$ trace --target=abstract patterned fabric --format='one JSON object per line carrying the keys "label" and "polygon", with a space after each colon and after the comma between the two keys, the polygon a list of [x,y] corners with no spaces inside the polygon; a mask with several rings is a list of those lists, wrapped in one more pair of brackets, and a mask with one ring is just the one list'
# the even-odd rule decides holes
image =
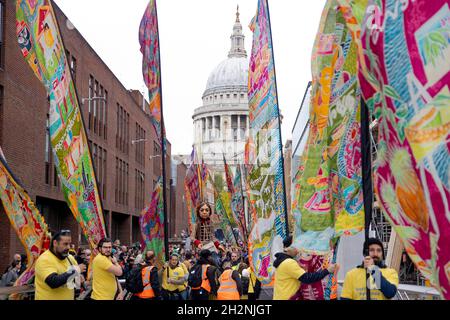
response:
{"label": "abstract patterned fabric", "polygon": [[279,114],[273,53],[268,4],[267,0],[258,0],[258,10],[250,26],[253,33],[253,44],[249,70],[249,82],[248,86],[250,127],[249,139],[246,148],[246,165],[249,170],[248,183],[248,192],[250,203],[250,211],[253,221],[253,226],[249,238],[249,259],[258,279],[264,284],[270,283],[274,272],[273,262],[275,253],[282,251],[282,242],[286,235],[286,215],[281,136],[279,128]]}
{"label": "abstract patterned fabric", "polygon": [[144,81],[149,91],[149,105],[152,122],[159,141],[162,142],[162,134],[161,130],[162,124],[162,104],[161,79],[160,56],[159,41],[158,22],[156,4],[156,0],[150,0],[140,24],[139,33],[139,40],[143,57],[143,73]]}
{"label": "abstract patterned fabric", "polygon": [[0,156],[0,198],[6,213],[16,234],[26,250],[27,258],[27,268],[14,285],[19,286],[32,284],[34,277],[34,269],[35,263],[40,254],[47,250],[50,244],[50,235],[46,224],[43,217],[39,212],[30,198],[23,188],[19,184],[9,170],[2,156]]}
{"label": "abstract patterned fabric", "polygon": [[407,252],[420,271],[439,291],[444,299],[450,299],[450,252],[448,248],[450,241],[450,97],[449,85],[450,79],[450,14],[449,1],[440,0],[430,1],[421,0],[400,2],[392,0],[370,0],[363,16],[360,6],[354,2],[341,0],[342,7],[351,26],[355,38],[360,44],[360,80],[363,96],[378,122],[378,156],[375,175],[375,190],[384,213],[402,240]]}
{"label": "abstract patterned fabric", "polygon": [[184,182],[185,188],[185,194],[187,203],[189,219],[189,228],[191,234],[193,226],[196,222],[196,209],[202,200],[201,195],[201,177],[195,155],[195,150],[193,150],[191,154],[191,164],[187,170]]}
{"label": "abstract patterned fabric", "polygon": [[159,268],[163,265],[166,260],[165,258],[164,237],[164,217],[162,179],[160,176],[153,191],[150,205],[141,212],[139,221],[141,232],[141,248],[145,251],[154,251]]}
{"label": "abstract patterned fabric", "polygon": [[[299,291],[289,300],[332,300],[337,299],[337,279],[336,275],[328,275],[323,279],[312,284],[301,284]],[[330,263],[335,263],[334,258],[334,251],[330,251],[330,253],[326,255],[316,255],[302,254],[298,262],[301,267],[307,272],[316,272],[327,268]]]}
{"label": "abstract patterned fabric", "polygon": [[343,235],[352,235],[364,230],[364,218],[361,167],[360,104],[361,97],[358,85],[357,54],[357,47],[341,13],[335,9],[337,2],[332,0],[326,3],[316,40],[312,57],[312,72],[313,76],[310,127],[307,145],[302,161],[303,171],[299,180],[297,221],[295,232],[295,244],[302,252],[320,255],[328,254],[332,247],[331,242]]}
{"label": "abstract patterned fabric", "polygon": [[234,187],[234,191],[232,195],[231,204],[232,211],[235,218],[238,223],[239,229],[242,236],[243,243],[246,243],[248,238],[247,225],[245,217],[244,204],[243,192],[242,187],[242,175],[240,165],[236,166],[236,172],[233,183]]}
{"label": "abstract patterned fabric", "polygon": [[57,22],[50,1],[46,0],[18,0],[16,7],[16,23],[19,46],[25,59],[41,82],[45,85],[50,101],[50,124],[49,128],[55,163],[65,198],[74,216],[81,226],[83,232],[91,247],[95,248],[100,239],[106,237],[106,233],[101,204],[96,182],[93,165],[88,146],[85,129],[83,125],[78,101]]}

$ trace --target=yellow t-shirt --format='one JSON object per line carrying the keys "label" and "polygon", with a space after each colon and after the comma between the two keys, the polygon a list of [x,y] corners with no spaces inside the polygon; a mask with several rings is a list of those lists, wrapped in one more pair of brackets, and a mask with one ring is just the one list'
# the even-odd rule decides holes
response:
{"label": "yellow t-shirt", "polygon": [[53,289],[44,282],[46,278],[53,273],[62,274],[68,271],[71,265],[68,260],[69,258],[73,265],[77,265],[77,263],[73,257],[69,254],[68,259],[61,260],[57,257],[49,250],[46,250],[37,260],[35,268],[35,300],[74,300],[75,296],[74,289],[70,289],[65,285],[55,289]]}
{"label": "yellow t-shirt", "polygon": [[274,289],[274,293],[273,300],[288,300],[297,292],[300,287],[301,283],[298,279],[304,274],[306,273],[304,269],[302,269],[296,261],[292,259],[285,259],[276,269],[275,274]]}
{"label": "yellow t-shirt", "polygon": [[180,292],[185,290],[187,286],[183,285],[169,284],[167,282],[168,277],[174,280],[179,280],[184,278],[186,273],[185,272],[184,267],[180,265],[173,269],[169,267],[168,268],[163,270],[162,277],[162,288],[168,291],[172,292],[178,289],[179,291]]}
{"label": "yellow t-shirt", "polygon": [[97,300],[114,300],[117,290],[117,281],[115,275],[107,270],[113,265],[110,259],[102,254],[98,254],[93,261],[93,286],[92,299]]}
{"label": "yellow t-shirt", "polygon": [[[366,273],[365,269],[361,268],[356,268],[351,270],[346,274],[344,282],[343,289],[341,294],[341,298],[356,300],[366,300]],[[380,268],[381,273],[386,280],[397,287],[399,283],[398,274],[395,269],[387,268]],[[371,300],[389,300],[377,289],[371,289],[370,294]],[[372,275],[371,280],[373,287],[375,284]]]}

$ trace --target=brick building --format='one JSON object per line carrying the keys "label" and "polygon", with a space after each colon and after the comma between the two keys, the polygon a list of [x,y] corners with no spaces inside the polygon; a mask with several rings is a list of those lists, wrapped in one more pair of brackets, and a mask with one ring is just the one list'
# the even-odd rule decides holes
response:
{"label": "brick building", "polygon": [[[96,173],[108,235],[114,239],[121,239],[122,243],[129,244],[139,240],[139,213],[149,202],[154,185],[161,174],[161,163],[160,148],[150,121],[150,117],[144,110],[144,98],[139,91],[127,90],[76,29],[69,29],[66,15],[53,3],[55,13],[57,17],[75,82]],[[1,11],[0,68],[0,145],[11,169],[19,179],[52,230],[63,229],[71,229],[74,243],[82,244],[86,243],[78,225],[64,200],[54,166],[48,131],[49,107],[46,91],[23,58],[17,42],[15,27],[15,1],[0,0]],[[0,270],[3,270],[15,252],[23,252],[23,248],[14,232],[0,202]],[[169,142],[166,159],[167,189],[167,200],[170,205],[171,146]]]}
{"label": "brick building", "polygon": [[172,170],[171,197],[172,201],[171,206],[169,222],[169,233],[172,238],[176,235],[180,238],[182,230],[188,231],[189,227],[188,215],[187,206],[185,198],[184,187],[184,181],[186,174],[188,168],[185,162],[185,156],[174,155],[172,158]]}

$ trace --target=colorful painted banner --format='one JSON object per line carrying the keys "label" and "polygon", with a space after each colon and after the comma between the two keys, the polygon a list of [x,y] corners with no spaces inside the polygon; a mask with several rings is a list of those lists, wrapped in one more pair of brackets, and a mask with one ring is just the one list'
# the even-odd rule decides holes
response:
{"label": "colorful painted banner", "polygon": [[228,191],[232,194],[234,193],[233,174],[230,167],[229,166],[226,161],[225,156],[223,159],[224,163],[224,167],[226,179]]}
{"label": "colorful painted banner", "polygon": [[37,209],[26,192],[21,186],[9,170],[4,158],[0,155],[0,196],[3,206],[13,228],[26,251],[27,257],[27,268],[22,274],[16,282],[14,286],[20,286],[32,284],[34,280],[34,268],[37,258],[45,251],[49,248],[51,236],[43,217]]}
{"label": "colorful painted banner", "polygon": [[17,33],[19,45],[25,59],[39,79],[44,85],[48,93],[50,101],[50,134],[55,163],[65,198],[74,216],[81,226],[83,232],[91,247],[95,248],[100,239],[106,237],[106,233],[101,203],[97,187],[94,169],[88,146],[85,129],[82,120],[78,101],[66,56],[65,51],[51,3],[49,0],[18,0],[16,8],[16,19]]}
{"label": "colorful painted banner", "polygon": [[249,237],[249,259],[258,279],[264,284],[271,283],[274,271],[273,263],[275,254],[283,249],[282,243],[286,235],[286,212],[282,150],[276,82],[268,2],[267,0],[258,0],[258,6],[257,13],[250,26],[253,33],[253,44],[250,62],[248,91],[249,101],[250,133],[246,149],[246,157],[245,162],[249,169],[248,184],[249,205],[253,223],[253,227]]}
{"label": "colorful painted banner", "polygon": [[157,182],[152,193],[151,202],[141,213],[139,222],[141,233],[141,247],[144,252],[152,250],[155,254],[158,267],[162,267],[162,266],[166,260],[165,258],[164,237],[164,218],[162,177],[160,177]]}
{"label": "colorful painted banner", "polygon": [[240,165],[236,166],[236,172],[233,183],[234,187],[234,192],[232,193],[231,206],[232,211],[235,218],[238,223],[239,229],[242,236],[243,243],[247,243],[248,239],[247,223],[246,223],[244,207],[244,202],[242,186],[242,180]]}
{"label": "colorful painted banner", "polygon": [[224,233],[226,241],[230,244],[234,243],[237,244],[236,239],[234,235],[231,222],[229,216],[222,200],[222,198],[217,189],[210,175],[210,183],[212,184],[214,192],[215,212],[220,218],[220,227]]}
{"label": "colorful painted banner", "polygon": [[191,164],[187,170],[184,182],[185,186],[185,193],[187,201],[188,206],[189,222],[189,227],[191,233],[192,229],[195,224],[197,219],[196,214],[196,209],[202,200],[200,191],[201,187],[200,185],[201,177],[195,155],[195,150],[193,150],[191,154]]}
{"label": "colorful painted banner", "polygon": [[443,298],[450,299],[450,252],[448,248],[450,236],[450,90],[450,13],[449,2],[445,0],[430,1],[420,0],[403,3],[392,0],[370,0],[365,11],[365,16],[361,20],[360,7],[348,1],[340,0],[342,7],[360,45],[360,80],[363,96],[378,122],[378,156],[375,175],[375,188],[382,210],[402,240],[408,254],[421,272],[441,294]]}
{"label": "colorful painted banner", "polygon": [[361,165],[360,104],[361,99],[358,83],[357,56],[357,46],[341,12],[336,9],[338,3],[334,0],[329,0],[325,7],[312,55],[312,68],[313,78],[309,136],[303,162],[304,169],[299,183],[300,187],[298,204],[300,213],[295,232],[295,244],[303,252],[320,255],[328,254],[333,247],[332,242],[343,235],[352,235],[364,230],[364,218]]}
{"label": "colorful painted banner", "polygon": [[159,37],[157,11],[156,4],[156,0],[150,0],[140,24],[139,33],[140,50],[143,55],[143,73],[144,81],[149,91],[149,104],[151,119],[153,125],[160,144],[162,143],[161,129],[162,125],[162,103],[160,58]]}

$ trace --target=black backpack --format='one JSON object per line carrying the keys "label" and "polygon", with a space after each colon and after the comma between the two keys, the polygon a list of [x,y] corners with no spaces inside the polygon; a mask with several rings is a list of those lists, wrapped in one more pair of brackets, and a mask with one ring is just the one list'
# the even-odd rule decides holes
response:
{"label": "black backpack", "polygon": [[144,287],[142,279],[142,270],[143,268],[139,266],[135,266],[129,273],[126,279],[126,283],[125,287],[127,291],[132,293],[134,294],[141,293],[144,289]]}
{"label": "black backpack", "polygon": [[192,288],[197,288],[201,286],[203,280],[202,275],[202,265],[198,264],[196,264],[190,271],[188,279],[188,285]]}

